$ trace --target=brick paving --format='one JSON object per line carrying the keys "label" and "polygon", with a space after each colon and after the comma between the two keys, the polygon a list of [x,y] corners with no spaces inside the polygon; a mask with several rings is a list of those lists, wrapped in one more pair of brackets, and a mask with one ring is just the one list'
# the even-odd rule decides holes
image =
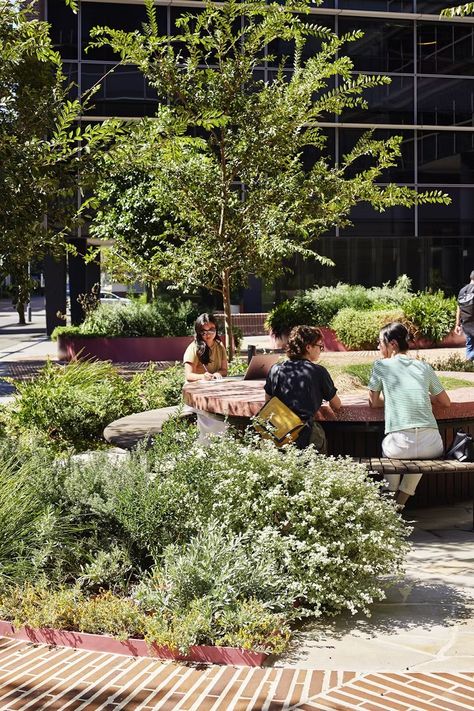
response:
{"label": "brick paving", "polygon": [[321,709],[328,711],[471,711],[474,707],[474,672],[398,673],[360,673],[327,670],[180,665],[148,658],[134,658],[113,654],[91,652],[41,645],[0,638],[0,710],[5,711],[78,711],[84,709],[88,711],[148,711],[159,709],[163,711],[306,711]]}

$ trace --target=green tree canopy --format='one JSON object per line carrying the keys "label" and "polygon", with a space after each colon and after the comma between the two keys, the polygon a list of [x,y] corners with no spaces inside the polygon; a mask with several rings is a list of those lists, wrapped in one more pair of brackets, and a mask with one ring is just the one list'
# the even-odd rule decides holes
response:
{"label": "green tree canopy", "polygon": [[85,177],[94,153],[109,143],[114,133],[119,132],[119,122],[113,121],[100,126],[87,126],[83,129],[75,123],[81,112],[80,100],[69,101],[60,56],[53,48],[48,23],[39,20],[35,1],[9,0],[2,3],[0,17],[0,277],[10,274],[17,285],[17,307],[20,318],[24,323],[24,303],[29,297],[28,262],[40,259],[47,250],[53,253],[64,251],[67,232],[65,228],[78,218],[76,197],[79,164]]}
{"label": "green tree canopy", "polygon": [[[366,106],[364,91],[389,83],[387,76],[354,75],[352,61],[343,55],[344,45],[363,34],[357,31],[339,38],[325,27],[308,22],[309,2],[301,0],[267,4],[256,0],[207,3],[203,10],[185,13],[176,21],[177,31],[171,38],[158,27],[152,0],[146,0],[148,24],[140,34],[98,27],[93,31],[96,45],[110,44],[123,61],[137,65],[160,97],[157,117],[132,128],[118,149],[122,163],[146,173],[145,194],[153,199],[164,230],[155,236],[153,254],[154,271],[183,290],[203,286],[222,293],[227,327],[230,331],[230,289],[245,282],[249,274],[272,278],[283,271],[286,260],[296,254],[325,261],[315,248],[315,239],[332,227],[350,225],[350,211],[358,202],[368,202],[379,212],[396,205],[411,206],[417,202],[449,202],[449,198],[437,191],[419,194],[404,186],[379,184],[384,169],[395,164],[400,153],[401,137],[377,142],[368,131],[335,166],[327,152],[321,124],[348,107]],[[273,63],[272,48],[274,40],[288,41],[291,55],[267,82],[258,77],[257,66]],[[118,221],[109,221],[109,235],[104,234],[105,214],[109,211],[110,198],[101,190],[101,209],[93,229],[102,237],[118,237]],[[319,38],[321,51],[306,58],[304,50],[309,38]],[[357,160],[369,155],[373,166],[357,172]],[[114,190],[109,179],[109,194]]]}

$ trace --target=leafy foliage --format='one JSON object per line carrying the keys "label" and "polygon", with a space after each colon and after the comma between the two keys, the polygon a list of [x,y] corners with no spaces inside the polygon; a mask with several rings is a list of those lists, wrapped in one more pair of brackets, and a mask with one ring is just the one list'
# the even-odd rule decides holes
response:
{"label": "leafy foliage", "polygon": [[393,321],[404,321],[404,315],[401,309],[386,311],[388,310],[372,311],[361,311],[351,308],[342,308],[332,320],[331,325],[335,332],[338,339],[348,348],[354,350],[373,350],[376,346],[378,340],[380,329],[385,325]]}
{"label": "leafy foliage", "polygon": [[119,305],[101,304],[87,314],[83,323],[77,327],[58,327],[53,333],[53,339],[60,335],[73,335],[97,337],[164,337],[189,335],[192,330],[193,324],[198,314],[196,307],[189,301],[174,299],[167,299],[148,304],[133,301],[129,304]]}
{"label": "leafy foliage", "polygon": [[[48,531],[57,531],[57,546],[51,536],[42,536],[42,546],[19,526],[16,537],[24,542],[16,548],[18,564],[34,560],[35,585],[24,585],[25,574],[15,570],[9,585],[0,586],[1,614],[19,624],[47,625],[119,635],[142,634],[147,640],[183,649],[194,643],[232,644],[281,652],[289,637],[288,623],[297,618],[368,609],[372,601],[384,596],[380,578],[400,571],[407,532],[391,501],[380,497],[377,484],[367,480],[364,467],[346,459],[325,458],[310,450],[302,452],[290,447],[283,455],[270,445],[252,440],[216,439],[205,450],[196,443],[195,429],[171,423],[151,450],[140,449],[125,458],[113,459],[102,453],[84,460],[43,461],[32,451],[27,461],[30,504],[21,506],[21,495],[9,489],[12,499],[0,498],[0,512],[13,513],[9,532],[29,507],[36,530],[40,530],[35,512],[51,512],[75,524],[68,527],[68,556],[65,552],[60,530],[50,526]],[[9,482],[18,481],[18,469],[8,474]],[[13,512],[18,497],[18,515]]]}
{"label": "leafy foliage", "polygon": [[168,337],[189,335],[198,312],[190,301],[174,300],[167,299],[148,304],[135,301],[129,304],[117,305],[101,304],[95,309],[87,314],[83,323],[76,327],[72,326],[57,327],[51,336],[54,340],[60,335],[100,337]]}
{"label": "leafy foliage", "polygon": [[184,370],[181,364],[160,371],[153,362],[143,371],[137,373],[127,382],[109,362],[89,360],[76,360],[65,366],[57,366],[49,361],[36,377],[29,381],[17,382],[17,395],[13,404],[6,408],[4,414],[5,426],[9,432],[17,434],[35,430],[57,449],[73,448],[78,451],[103,446],[102,433],[107,424],[120,417],[137,412],[180,404],[182,400],[182,388],[184,384]]}
{"label": "leafy foliage", "polygon": [[434,369],[441,371],[474,372],[474,362],[470,360],[467,360],[457,354],[454,354],[447,357],[437,359],[431,363]]}
{"label": "leafy foliage", "polygon": [[351,285],[340,283],[333,287],[319,287],[307,290],[293,299],[285,301],[276,307],[269,313],[265,326],[278,338],[287,336],[292,327],[301,324],[328,327],[336,314],[343,308],[349,307],[358,310],[389,308],[401,305],[410,297],[410,280],[404,275],[397,279],[393,287],[388,283],[380,287],[367,288],[359,285]]}
{"label": "leafy foliage", "polygon": [[[24,323],[24,309],[31,287],[27,269],[28,262],[40,258],[48,251],[57,254],[64,254],[66,239],[65,225],[71,225],[75,218],[79,219],[73,198],[76,192],[79,162],[85,180],[92,152],[110,142],[111,135],[119,131],[119,121],[110,121],[83,129],[74,125],[81,111],[80,101],[69,101],[60,56],[55,50],[49,34],[49,24],[36,18],[36,1],[25,3],[20,0],[3,2],[0,17],[0,176],[0,232],[2,236],[0,247],[0,275],[11,274],[15,280],[17,307],[20,319]],[[43,218],[47,212],[49,218],[47,224]]]}
{"label": "leafy foliage", "polygon": [[435,342],[439,342],[452,330],[455,319],[456,307],[456,299],[452,297],[447,298],[441,290],[434,293],[421,292],[403,304],[403,310],[407,319],[412,322],[418,331],[420,336]]}

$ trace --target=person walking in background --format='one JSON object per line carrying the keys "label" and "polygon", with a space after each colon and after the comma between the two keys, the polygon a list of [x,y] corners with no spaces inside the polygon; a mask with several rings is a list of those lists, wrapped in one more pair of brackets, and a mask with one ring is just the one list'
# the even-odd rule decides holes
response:
{"label": "person walking in background", "polygon": [[[394,459],[432,459],[440,457],[444,450],[442,439],[432,409],[432,402],[444,408],[450,406],[450,400],[433,368],[426,362],[414,359],[407,355],[409,334],[405,326],[397,322],[391,322],[380,331],[378,345],[383,359],[375,361],[368,384],[369,394],[369,403],[371,407],[384,407],[385,425],[385,436],[382,443],[382,456]],[[412,494],[413,496],[422,474],[391,475],[385,474],[385,478],[389,483],[389,489],[395,493],[395,500],[402,507]]]}
{"label": "person walking in background", "polygon": [[[195,336],[193,341],[186,350],[183,357],[186,382],[192,382],[202,380],[209,381],[221,379],[227,375],[228,367],[226,350],[219,336],[218,323],[212,315],[204,313],[197,318],[194,325]],[[208,434],[223,434],[227,429],[226,423],[201,413],[197,413],[197,421],[199,432],[199,441],[204,444]]]}
{"label": "person walking in background", "polygon": [[460,289],[457,300],[457,304],[455,328],[455,332],[458,334],[464,333],[466,340],[466,360],[474,360],[474,269],[470,274],[470,282]]}
{"label": "person walking in background", "polygon": [[329,372],[317,362],[324,347],[322,333],[319,328],[301,325],[293,328],[288,339],[287,350],[288,360],[272,366],[268,374],[265,385],[266,401],[275,395],[307,424],[295,441],[295,445],[301,449],[313,444],[320,453],[327,454],[326,434],[320,424],[313,420],[324,399],[334,411],[341,408],[341,402]]}

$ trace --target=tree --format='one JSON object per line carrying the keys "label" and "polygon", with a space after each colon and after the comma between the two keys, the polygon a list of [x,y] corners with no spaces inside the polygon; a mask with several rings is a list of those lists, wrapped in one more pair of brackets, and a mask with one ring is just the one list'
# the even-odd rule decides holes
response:
{"label": "tree", "polygon": [[[145,0],[149,21],[143,32],[126,33],[107,28],[94,29],[95,44],[109,44],[125,61],[137,65],[158,94],[160,103],[156,119],[131,129],[121,149],[131,164],[154,178],[147,184],[147,194],[155,200],[158,213],[165,216],[162,233],[155,241],[153,261],[162,276],[184,290],[201,285],[222,294],[228,340],[231,345],[230,289],[245,282],[249,274],[272,278],[284,270],[285,260],[296,254],[329,262],[315,251],[314,240],[333,226],[348,226],[350,209],[358,202],[367,201],[379,212],[395,205],[411,206],[417,202],[449,202],[449,198],[438,191],[418,194],[404,186],[376,184],[385,168],[394,165],[400,153],[400,137],[376,142],[368,131],[336,167],[331,166],[319,122],[347,107],[365,106],[364,90],[390,83],[384,76],[353,76],[351,59],[340,55],[345,44],[363,35],[358,31],[339,38],[325,28],[306,23],[307,0],[266,3],[254,0],[207,3],[202,12],[186,13],[177,21],[178,33],[171,37],[159,31],[152,0]],[[292,44],[292,74],[285,73],[283,60],[272,81],[265,83],[256,76],[256,67],[272,58],[263,53],[278,39]],[[304,46],[311,36],[321,39],[320,52],[304,60]],[[371,156],[373,166],[349,176],[360,156]],[[110,225],[109,237],[113,237],[114,225]]]}
{"label": "tree", "polygon": [[99,126],[80,128],[75,123],[82,110],[79,100],[69,101],[60,56],[54,49],[49,34],[49,24],[37,19],[35,1],[2,0],[0,11],[0,196],[0,275],[11,275],[16,287],[16,302],[20,323],[24,323],[24,305],[28,301],[31,286],[28,271],[29,262],[40,259],[46,252],[59,253],[66,249],[67,229],[80,219],[88,201],[77,212],[78,169],[87,177],[92,154],[109,144],[114,133],[120,133],[119,122],[115,121]]}

